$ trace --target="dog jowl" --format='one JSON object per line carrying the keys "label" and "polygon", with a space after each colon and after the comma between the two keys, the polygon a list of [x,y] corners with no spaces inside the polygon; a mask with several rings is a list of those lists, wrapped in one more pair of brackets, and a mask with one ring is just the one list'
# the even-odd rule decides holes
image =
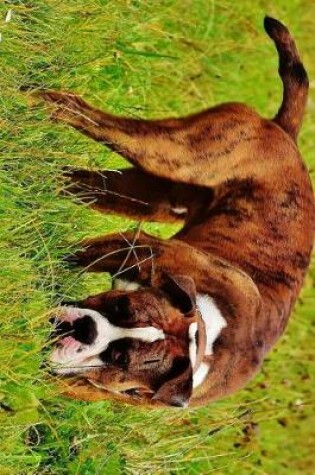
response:
{"label": "dog jowl", "polygon": [[[238,390],[257,372],[266,354],[283,332],[307,272],[314,238],[315,214],[313,193],[308,173],[297,148],[297,136],[302,123],[308,92],[308,78],[288,29],[276,20],[266,17],[265,30],[275,43],[279,56],[279,71],[283,84],[283,102],[272,120],[263,118],[246,105],[238,103],[223,104],[184,118],[153,120],[131,119],[113,116],[89,105],[78,96],[69,92],[46,91],[40,94],[53,110],[53,118],[69,125],[124,156],[135,167],[118,172],[68,169],[64,174],[69,192],[101,212],[119,214],[143,221],[182,223],[181,229],[171,240],[161,240],[140,232],[102,236],[82,243],[83,250],[68,258],[71,264],[93,272],[110,272],[114,277],[113,290],[62,307],[58,314],[51,363],[54,372],[65,377],[66,392],[73,397],[90,400],[112,398],[135,403],[181,406],[205,404]],[[115,279],[119,274],[124,280]]]}

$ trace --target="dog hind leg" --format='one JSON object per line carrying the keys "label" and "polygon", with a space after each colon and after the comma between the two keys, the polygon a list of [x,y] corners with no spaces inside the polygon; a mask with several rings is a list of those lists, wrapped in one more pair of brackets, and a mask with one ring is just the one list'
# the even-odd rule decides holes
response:
{"label": "dog hind leg", "polygon": [[66,169],[64,175],[67,185],[64,192],[78,196],[81,202],[89,203],[91,207],[101,212],[118,214],[142,221],[150,221],[178,223],[183,223],[184,214],[176,211],[184,209],[185,203],[185,195],[181,196],[175,184],[171,182],[145,173],[135,168],[130,169],[113,171],[92,171],[76,169]]}
{"label": "dog hind leg", "polygon": [[[40,94],[44,100],[53,105],[54,111],[52,117],[57,120],[68,124],[95,140],[99,141],[124,157],[139,169],[149,174],[175,182],[209,187],[213,187],[241,172],[243,168],[243,160],[249,158],[251,147],[260,137],[262,127],[262,119],[253,111],[242,104],[225,104],[194,115],[179,119],[145,120],[117,117],[94,108],[74,94],[61,92],[48,91]],[[252,163],[253,172],[255,172],[255,167]],[[250,169],[246,174],[253,173]]]}

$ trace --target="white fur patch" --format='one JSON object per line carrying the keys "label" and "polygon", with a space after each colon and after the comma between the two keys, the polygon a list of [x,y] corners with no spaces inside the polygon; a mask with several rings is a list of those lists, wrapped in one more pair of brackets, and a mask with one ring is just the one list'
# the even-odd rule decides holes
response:
{"label": "white fur patch", "polygon": [[115,279],[113,287],[116,290],[120,290],[133,291],[137,290],[142,287],[141,286],[138,282],[134,282],[123,279]]}
{"label": "white fur patch", "polygon": [[198,328],[198,326],[196,322],[193,323],[189,325],[189,354],[192,367],[193,369],[196,363],[197,349],[196,335]]}
{"label": "white fur patch", "polygon": [[201,384],[202,384],[206,377],[208,373],[210,367],[208,363],[206,363],[202,362],[196,372],[193,376],[193,388],[195,388]]}
{"label": "white fur patch", "polygon": [[[197,294],[196,300],[198,309],[205,324],[206,340],[205,356],[213,355],[213,344],[221,332],[227,325],[226,319],[222,315],[220,311],[211,297],[205,294]],[[197,347],[195,336],[197,331],[197,323],[192,323],[189,328],[189,337],[190,341],[189,346],[189,351],[192,367],[194,367],[196,361]],[[193,387],[195,388],[204,382],[211,366],[203,361],[193,376]]]}
{"label": "white fur patch", "polygon": [[181,215],[186,214],[188,209],[185,207],[173,207],[175,208],[171,208],[171,209],[174,214]]}
{"label": "white fur patch", "polygon": [[207,341],[206,346],[205,355],[213,355],[213,345],[215,341],[221,332],[223,328],[227,327],[227,322],[216,305],[213,299],[209,296],[205,294],[197,294],[196,303],[197,301],[197,306],[200,312],[206,328]]}
{"label": "white fur patch", "polygon": [[125,338],[133,338],[148,342],[164,339],[165,336],[162,330],[157,329],[153,327],[133,328],[124,328],[113,325],[103,316],[99,312],[88,309],[81,309],[73,307],[64,307],[62,315],[60,319],[71,323],[77,319],[86,316],[91,317],[96,326],[97,335],[95,341],[89,345],[84,344],[74,340],[71,336],[61,339],[59,346],[52,353],[50,360],[56,367],[55,372],[59,374],[68,374],[78,372],[83,368],[94,366],[100,361],[99,359],[95,361],[95,357],[105,350],[111,342],[117,340]]}

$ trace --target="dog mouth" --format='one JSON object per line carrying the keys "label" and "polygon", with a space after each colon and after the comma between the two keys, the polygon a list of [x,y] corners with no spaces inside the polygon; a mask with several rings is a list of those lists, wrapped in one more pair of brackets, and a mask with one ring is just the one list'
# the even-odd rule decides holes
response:
{"label": "dog mouth", "polygon": [[54,317],[50,320],[53,326],[53,330],[50,339],[54,341],[56,346],[61,345],[66,346],[74,341],[81,345],[91,345],[96,338],[97,332],[94,320],[89,315],[81,315],[73,309],[65,311],[62,315]]}

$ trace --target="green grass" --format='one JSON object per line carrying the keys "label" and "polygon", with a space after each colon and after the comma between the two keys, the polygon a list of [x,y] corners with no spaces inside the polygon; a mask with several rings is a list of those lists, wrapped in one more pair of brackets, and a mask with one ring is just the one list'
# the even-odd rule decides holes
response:
{"label": "green grass", "polygon": [[[33,105],[29,88],[61,88],[76,91],[95,104],[119,114],[152,117],[187,114],[223,101],[236,100],[247,102],[268,117],[276,112],[281,96],[281,84],[277,76],[277,55],[261,26],[265,12],[278,17],[289,25],[296,38],[311,76],[315,74],[314,55],[314,8],[311,0],[267,0],[235,2],[231,0],[115,0],[45,0],[8,0],[0,3],[0,61],[1,67],[0,88],[0,220],[0,332],[0,475],[35,475],[198,474],[312,475],[315,471],[313,456],[315,418],[312,379],[314,375],[314,327],[315,293],[313,289],[315,266],[311,270],[285,335],[266,361],[262,371],[248,387],[232,397],[198,410],[163,410],[147,411],[108,402],[84,403],[62,398],[41,365],[49,332],[48,312],[62,297],[73,298],[98,291],[109,285],[107,276],[80,275],[63,267],[61,257],[75,247],[82,237],[129,228],[137,224],[123,219],[100,215],[61,196],[61,167],[66,164],[92,168],[114,169],[124,164],[121,158],[75,132],[50,122],[42,105]],[[313,82],[307,116],[300,137],[300,147],[310,169],[314,168],[315,99]],[[153,224],[145,228],[157,234],[172,232],[169,228]],[[12,19],[5,23],[8,9],[12,9]]]}

